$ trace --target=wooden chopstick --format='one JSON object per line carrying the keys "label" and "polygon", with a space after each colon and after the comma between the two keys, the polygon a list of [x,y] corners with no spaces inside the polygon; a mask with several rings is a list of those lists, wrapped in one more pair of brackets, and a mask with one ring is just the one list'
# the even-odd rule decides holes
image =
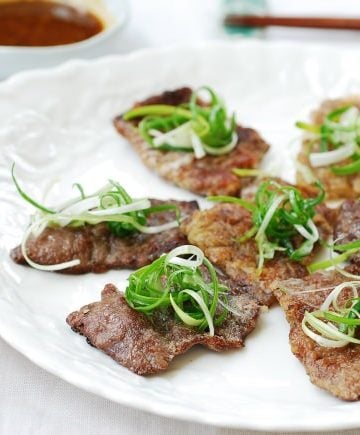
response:
{"label": "wooden chopstick", "polygon": [[224,20],[224,24],[228,26],[257,27],[275,26],[290,27],[314,28],[325,29],[360,30],[360,18],[346,18],[324,17],[298,17],[276,16],[266,16],[244,15],[228,14]]}

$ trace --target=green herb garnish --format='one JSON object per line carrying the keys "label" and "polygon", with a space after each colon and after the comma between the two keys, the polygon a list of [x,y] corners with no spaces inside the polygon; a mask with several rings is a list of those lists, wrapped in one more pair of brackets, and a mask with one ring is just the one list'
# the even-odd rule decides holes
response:
{"label": "green herb garnish", "polygon": [[[319,238],[319,233],[312,219],[316,215],[315,207],[324,200],[324,191],[321,185],[317,183],[321,193],[315,198],[304,198],[299,190],[292,186],[283,186],[273,180],[261,182],[255,196],[255,203],[238,198],[220,196],[207,198],[213,201],[237,203],[251,212],[253,225],[245,234],[239,235],[238,242],[242,243],[251,238],[255,239],[258,249],[258,270],[261,271],[265,260],[272,259],[277,251],[285,252],[292,260],[299,261],[311,253],[315,243]],[[302,237],[302,242],[295,242],[296,235]]]}
{"label": "green herb garnish", "polygon": [[[335,287],[322,304],[319,310],[311,312],[305,312],[302,324],[302,328],[305,334],[317,343],[322,346],[330,348],[343,347],[350,343],[356,344],[360,344],[360,341],[357,336],[360,326],[360,300],[358,292],[360,281],[345,282]],[[352,292],[352,297],[346,300],[344,304],[340,304],[338,300],[340,295],[345,290]],[[322,289],[314,290],[315,291],[322,291]]]}
{"label": "green herb garnish", "polygon": [[228,313],[227,300],[228,288],[219,283],[215,269],[199,248],[191,245],[186,245],[174,249],[169,253],[160,257],[151,264],[143,267],[130,275],[125,293],[125,299],[132,308],[151,316],[155,310],[173,310],[179,320],[190,327],[194,327],[201,331],[209,330],[210,335],[214,335],[214,326],[219,325],[224,321]]}
{"label": "green herb garnish", "polygon": [[[142,118],[138,127],[140,133],[147,143],[158,150],[169,151],[193,152],[197,158],[203,158],[206,154],[215,155],[220,155],[228,153],[237,145],[236,123],[234,115],[228,116],[226,108],[216,93],[209,87],[204,86],[193,92],[189,103],[180,106],[162,105],[150,105],[137,107],[127,112],[123,116],[124,120],[130,120]],[[199,104],[198,99],[200,91],[208,93],[209,101],[205,104]]]}
{"label": "green herb garnish", "polygon": [[[38,210],[32,217],[32,222],[25,234],[22,244],[22,252],[27,262],[33,267],[44,270],[59,270],[79,264],[79,260],[49,266],[36,264],[29,258],[26,252],[26,241],[31,236],[39,236],[47,226],[58,227],[70,226],[75,228],[86,224],[95,225],[103,222],[107,224],[110,231],[121,238],[137,231],[152,235],[179,226],[180,212],[177,206],[173,204],[152,205],[149,199],[142,199],[134,200],[118,182],[111,180],[97,192],[87,195],[81,185],[77,183],[73,186],[80,192],[80,196],[56,207],[48,207],[30,197],[20,186],[15,176],[13,164],[11,173],[14,184],[20,196]],[[147,219],[150,214],[173,210],[176,216],[175,220],[161,225],[147,226]]]}
{"label": "green herb garnish", "polygon": [[[339,108],[331,112],[325,117],[324,121],[321,125],[311,124],[307,124],[303,122],[297,122],[295,126],[309,133],[312,144],[319,143],[319,152],[310,152],[309,157],[310,163],[312,167],[330,166],[333,173],[340,176],[352,175],[360,172],[360,113],[358,107],[347,105]],[[338,166],[331,166],[342,162],[350,158],[353,162]]]}
{"label": "green herb garnish", "polygon": [[[356,278],[358,277],[347,272],[341,267],[339,265],[347,261],[353,254],[357,253],[360,249],[360,240],[356,240],[345,244],[330,243],[327,245],[330,250],[330,257],[329,259],[314,263],[308,266],[309,273],[312,273],[316,271],[323,270],[333,267],[341,273],[346,276]],[[335,257],[335,253],[340,253]]]}

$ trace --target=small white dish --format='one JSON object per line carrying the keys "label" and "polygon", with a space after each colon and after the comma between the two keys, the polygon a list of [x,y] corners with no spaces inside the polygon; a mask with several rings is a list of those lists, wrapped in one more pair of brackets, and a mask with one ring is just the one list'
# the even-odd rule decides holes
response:
{"label": "small white dish", "polygon": [[0,45],[0,79],[3,79],[14,73],[24,70],[36,68],[45,68],[54,66],[70,59],[80,58],[85,59],[99,56],[111,53],[115,45],[118,34],[125,24],[127,17],[127,5],[126,0],[60,0],[61,3],[85,9],[95,13],[105,24],[104,29],[99,33],[92,37],[82,41],[70,44],[54,46],[38,47],[4,46]]}

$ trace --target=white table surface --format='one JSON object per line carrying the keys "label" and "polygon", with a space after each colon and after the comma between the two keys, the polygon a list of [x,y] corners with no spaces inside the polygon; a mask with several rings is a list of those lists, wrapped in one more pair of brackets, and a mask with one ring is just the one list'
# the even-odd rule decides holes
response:
{"label": "white table surface", "polygon": [[[207,435],[218,434],[225,435],[246,434],[250,432],[227,429],[223,429],[156,416],[122,406],[83,391],[40,369],[10,347],[0,337],[0,435],[47,434],[65,434],[70,435],[95,434],[99,435],[116,434],[172,434],[176,435],[191,434]],[[228,37],[220,25],[221,3],[217,0],[130,0],[130,21],[117,41],[116,50],[121,54],[140,48],[198,41]],[[297,2],[286,0],[271,0],[269,4],[270,11],[281,13],[314,13],[336,15],[360,16],[360,0],[304,0]],[[360,32],[343,31],[339,32],[292,29],[270,29],[263,33],[266,39],[284,38],[311,42],[314,41],[335,44],[360,44]],[[332,433],[336,434],[360,435],[360,429]]]}

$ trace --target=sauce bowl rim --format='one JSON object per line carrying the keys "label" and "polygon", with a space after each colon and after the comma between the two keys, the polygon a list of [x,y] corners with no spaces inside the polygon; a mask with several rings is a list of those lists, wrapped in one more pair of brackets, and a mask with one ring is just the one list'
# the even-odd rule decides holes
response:
{"label": "sauce bowl rim", "polygon": [[[126,0],[117,0],[119,3],[118,7],[112,13],[116,19],[116,21],[108,26],[104,27],[101,31],[94,35],[81,41],[67,44],[52,45],[46,46],[28,46],[0,45],[0,54],[17,53],[24,52],[29,53],[49,54],[49,52],[55,52],[60,53],[70,51],[74,51],[89,47],[96,44],[101,41],[106,39],[119,30],[124,27],[127,22],[129,15],[128,4]],[[104,0],[105,5],[108,0]]]}

